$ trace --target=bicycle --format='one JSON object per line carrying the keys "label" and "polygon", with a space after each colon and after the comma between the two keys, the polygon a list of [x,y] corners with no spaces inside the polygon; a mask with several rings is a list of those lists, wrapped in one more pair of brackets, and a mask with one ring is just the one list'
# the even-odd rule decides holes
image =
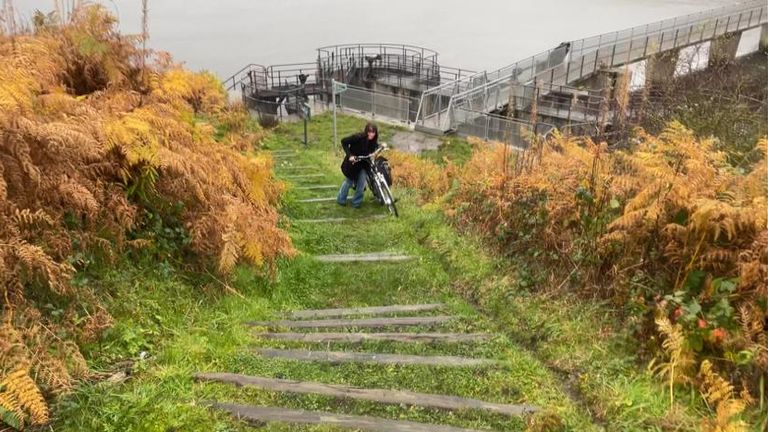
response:
{"label": "bicycle", "polygon": [[364,161],[368,164],[367,168],[368,174],[368,187],[372,192],[376,201],[383,205],[386,205],[390,213],[398,218],[398,212],[395,203],[396,201],[393,195],[384,175],[375,162],[376,158],[385,148],[381,147],[373,153],[369,155],[355,157],[359,161]]}

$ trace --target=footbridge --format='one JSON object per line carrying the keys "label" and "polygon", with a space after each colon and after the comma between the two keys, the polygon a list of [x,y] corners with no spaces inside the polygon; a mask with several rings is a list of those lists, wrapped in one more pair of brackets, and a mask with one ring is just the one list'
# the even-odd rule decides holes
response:
{"label": "footbridge", "polygon": [[513,104],[516,111],[531,106],[536,97],[539,114],[544,110],[552,111],[552,117],[579,121],[594,120],[598,115],[601,89],[589,90],[578,90],[573,87],[589,82],[590,78],[603,71],[643,61],[655,62],[652,73],[647,74],[646,80],[672,80],[680,51],[686,47],[708,43],[711,63],[735,58],[741,34],[747,30],[762,28],[760,48],[764,49],[768,32],[768,5],[762,0],[741,3],[578,40],[565,42],[554,48],[495,70],[481,72],[428,89],[422,95],[416,123],[417,128],[438,132],[456,131],[473,134],[483,129],[485,138],[498,139],[508,133],[503,124],[505,119],[496,115]]}
{"label": "footbridge", "polygon": [[[645,83],[673,80],[682,51],[690,47],[707,46],[709,65],[734,60],[743,34],[749,31],[760,32],[759,50],[768,48],[768,5],[762,0],[751,0],[744,2],[609,33],[565,42],[549,50],[494,70],[476,72],[439,64],[437,52],[423,47],[395,44],[361,44],[320,47],[314,62],[270,66],[248,65],[225,82],[229,90],[240,92],[246,105],[262,114],[275,115],[283,111],[292,112],[298,102],[313,98],[327,104],[336,103],[339,108],[371,113],[413,125],[416,129],[436,134],[455,133],[502,141],[524,147],[524,137],[532,132],[544,134],[556,127],[568,126],[585,132],[598,123],[609,123],[615,114],[607,102],[617,74],[636,63],[646,62]],[[331,80],[346,83],[352,91],[345,96],[331,96]]]}

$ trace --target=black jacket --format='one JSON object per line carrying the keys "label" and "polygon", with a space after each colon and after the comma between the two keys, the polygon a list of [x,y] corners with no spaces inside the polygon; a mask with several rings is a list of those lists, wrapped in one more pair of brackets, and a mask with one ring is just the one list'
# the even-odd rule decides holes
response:
{"label": "black jacket", "polygon": [[369,142],[365,133],[358,133],[341,139],[341,143],[345,153],[345,158],[341,165],[341,170],[344,175],[351,180],[356,180],[361,170],[365,167],[365,163],[359,162],[354,164],[348,160],[350,156],[366,156],[372,153],[378,149],[378,139]]}

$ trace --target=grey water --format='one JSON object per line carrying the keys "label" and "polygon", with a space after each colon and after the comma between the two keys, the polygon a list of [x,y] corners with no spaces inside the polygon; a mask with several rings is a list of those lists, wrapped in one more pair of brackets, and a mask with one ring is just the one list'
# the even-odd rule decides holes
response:
{"label": "grey water", "polygon": [[[318,46],[365,42],[411,44],[435,50],[441,64],[473,70],[494,69],[556,46],[561,42],[613,31],[734,3],[722,0],[475,0],[295,0],[149,0],[149,17],[150,47],[168,52],[194,70],[208,69],[224,79],[250,62],[264,65],[315,61]],[[121,31],[136,35],[141,32],[141,0],[99,0],[120,19]],[[53,0],[21,0],[14,3],[20,19],[28,21],[36,9],[48,12],[53,9]]]}

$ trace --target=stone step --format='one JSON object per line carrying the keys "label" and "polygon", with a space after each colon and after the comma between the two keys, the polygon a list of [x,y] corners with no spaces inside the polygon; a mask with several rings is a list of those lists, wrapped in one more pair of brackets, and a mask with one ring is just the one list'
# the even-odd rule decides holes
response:
{"label": "stone step", "polygon": [[287,317],[291,319],[320,318],[339,317],[357,315],[377,315],[407,312],[419,312],[436,310],[444,307],[444,303],[435,303],[431,304],[398,305],[367,307],[344,308],[305,310],[294,311],[287,313]]}
{"label": "stone step", "polygon": [[499,365],[499,361],[488,359],[481,359],[451,356],[427,356],[369,353],[320,351],[265,349],[256,349],[257,353],[264,357],[313,362],[327,362],[332,364],[349,363],[368,363],[402,365],[420,365],[454,367],[481,367]]}
{"label": "stone step", "polygon": [[431,394],[397,390],[361,388],[337,384],[328,384],[316,382],[308,382],[252,376],[228,373],[200,373],[193,376],[197,380],[230,383],[239,386],[253,387],[269,391],[330,396],[343,399],[363,400],[387,404],[406,405],[451,410],[466,410],[470,409],[481,410],[509,416],[519,416],[536,412],[538,408],[527,405],[516,405],[492,403],[474,399],[443,395]]}
{"label": "stone step", "polygon": [[390,252],[381,252],[377,253],[351,254],[341,254],[321,255],[314,257],[321,262],[334,263],[361,262],[384,262],[391,261],[395,262],[406,261],[414,259],[416,257]]}
{"label": "stone step", "polygon": [[248,421],[257,426],[262,426],[264,422],[281,422],[317,425],[333,425],[344,429],[361,430],[372,432],[481,432],[477,430],[441,425],[435,425],[406,421],[391,420],[373,417],[337,414],[329,412],[322,412],[270,407],[249,406],[217,402],[209,404],[211,407],[227,411],[236,418]]}
{"label": "stone step", "polygon": [[467,343],[484,341],[490,339],[490,335],[479,333],[470,333],[466,334],[458,333],[351,333],[329,332],[320,332],[316,333],[254,333],[255,336],[264,339],[312,343],[328,343],[332,342],[343,343],[360,343],[366,341],[380,341],[414,343]]}
{"label": "stone step", "polygon": [[255,321],[245,323],[246,325],[253,326],[260,326],[272,328],[284,327],[291,328],[326,328],[339,327],[346,328],[350,327],[359,328],[372,328],[395,327],[445,324],[457,317],[450,316],[435,316],[433,317],[409,317],[387,318],[353,319],[302,320]]}

